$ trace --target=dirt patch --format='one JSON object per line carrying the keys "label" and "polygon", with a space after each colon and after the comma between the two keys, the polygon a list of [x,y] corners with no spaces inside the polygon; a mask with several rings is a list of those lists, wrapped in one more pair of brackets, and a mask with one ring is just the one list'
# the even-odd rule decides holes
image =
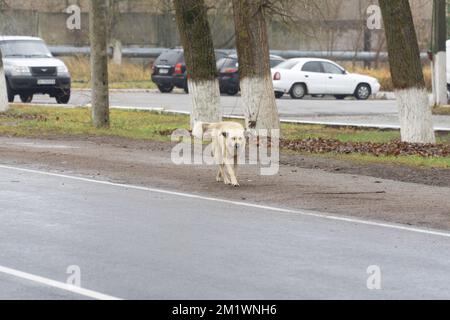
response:
{"label": "dirt patch", "polygon": [[[61,172],[111,181],[180,191],[245,202],[297,209],[301,209],[385,221],[450,230],[450,181],[449,170],[419,169],[397,166],[360,164],[317,157],[282,154],[279,173],[274,176],[261,176],[258,166],[243,166],[240,170],[241,188],[231,188],[215,181],[216,167],[187,165],[175,166],[170,159],[171,143],[161,142],[139,141],[113,137],[76,137],[62,140],[56,139],[45,140],[9,138],[0,138],[0,163],[44,170]],[[50,148],[54,144],[66,146],[60,149]],[[28,143],[36,143],[37,147],[29,148]]]}

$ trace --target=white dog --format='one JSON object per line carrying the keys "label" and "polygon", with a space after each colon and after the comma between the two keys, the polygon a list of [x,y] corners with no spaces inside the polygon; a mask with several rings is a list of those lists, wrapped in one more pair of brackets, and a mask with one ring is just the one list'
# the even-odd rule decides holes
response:
{"label": "white dog", "polygon": [[205,133],[210,133],[212,140],[212,155],[219,166],[219,168],[216,179],[219,182],[223,181],[227,185],[239,186],[237,175],[238,161],[242,155],[245,155],[246,141],[245,134],[245,130],[241,124],[234,122],[204,123],[198,121],[194,126],[192,133],[195,138],[203,139]]}

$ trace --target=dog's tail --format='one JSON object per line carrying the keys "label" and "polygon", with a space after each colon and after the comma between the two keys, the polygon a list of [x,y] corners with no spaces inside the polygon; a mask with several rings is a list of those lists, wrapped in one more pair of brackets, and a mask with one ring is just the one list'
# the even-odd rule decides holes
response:
{"label": "dog's tail", "polygon": [[199,139],[203,139],[203,136],[206,131],[210,129],[209,128],[211,124],[209,123],[201,122],[199,121],[195,123],[192,131],[192,135],[196,138]]}

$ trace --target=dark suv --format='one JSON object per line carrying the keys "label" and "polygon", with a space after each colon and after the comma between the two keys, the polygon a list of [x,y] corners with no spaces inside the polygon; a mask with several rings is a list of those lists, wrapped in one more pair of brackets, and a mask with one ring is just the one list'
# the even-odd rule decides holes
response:
{"label": "dark suv", "polygon": [[[217,62],[217,68],[219,72],[219,79],[220,89],[221,93],[225,93],[229,95],[236,95],[240,90],[240,83],[238,69],[238,58],[236,54],[231,54]],[[270,67],[272,68],[276,66],[285,60],[281,57],[273,55],[270,55]]]}
{"label": "dark suv", "polygon": [[[175,87],[184,89],[186,93],[188,92],[187,77],[187,73],[183,49],[171,49],[164,52],[154,61],[151,79],[158,87],[161,93],[170,93]],[[215,50],[216,57],[216,61],[227,56],[226,51]]]}

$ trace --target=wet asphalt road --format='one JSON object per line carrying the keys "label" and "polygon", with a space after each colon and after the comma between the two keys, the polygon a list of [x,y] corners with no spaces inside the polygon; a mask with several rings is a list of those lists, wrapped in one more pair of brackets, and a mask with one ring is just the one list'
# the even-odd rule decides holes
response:
{"label": "wet asphalt road", "polygon": [[[100,183],[0,167],[0,266],[62,282],[68,278],[67,268],[74,265],[80,267],[82,287],[116,297],[127,299],[381,299],[450,298],[450,237],[326,218],[295,213],[284,213],[276,210],[161,191]],[[0,272],[0,299],[84,299],[88,297],[10,275]],[[368,290],[367,283],[369,266],[378,266],[381,271],[381,290]]]}

